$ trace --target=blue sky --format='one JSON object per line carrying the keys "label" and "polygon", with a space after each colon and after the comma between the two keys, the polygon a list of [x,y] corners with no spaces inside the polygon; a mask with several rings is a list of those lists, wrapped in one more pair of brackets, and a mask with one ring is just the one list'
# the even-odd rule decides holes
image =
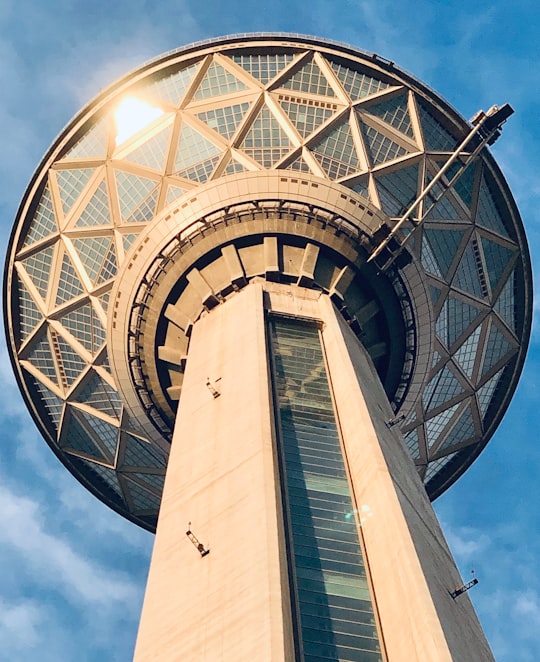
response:
{"label": "blue sky", "polygon": [[[84,103],[120,75],[158,54],[189,42],[228,33],[252,31],[292,31],[344,41],[389,58],[433,87],[467,117],[496,103],[510,102],[516,110],[493,151],[515,194],[528,234],[534,263],[540,254],[540,230],[535,216],[540,205],[540,65],[540,10],[532,0],[462,2],[366,0],[310,1],[285,0],[173,1],[127,0],[83,2],[75,0],[0,0],[0,240],[3,252],[19,200],[34,169],[54,137]],[[33,427],[16,389],[2,339],[0,369],[0,509],[5,520],[0,528],[0,658],[19,662],[126,661],[131,659],[153,537],[125,521],[93,498],[63,469]],[[470,592],[498,662],[537,661],[540,647],[540,485],[540,439],[538,434],[540,335],[536,322],[521,384],[503,424],[476,464],[435,505],[465,579],[473,567],[481,583]]]}

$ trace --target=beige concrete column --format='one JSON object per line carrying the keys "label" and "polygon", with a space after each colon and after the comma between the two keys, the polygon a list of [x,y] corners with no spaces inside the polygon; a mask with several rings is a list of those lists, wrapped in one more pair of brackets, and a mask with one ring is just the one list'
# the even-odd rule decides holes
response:
{"label": "beige concrete column", "polygon": [[[136,662],[270,662],[293,661],[288,588],[285,567],[281,518],[278,502],[266,351],[262,286],[253,284],[194,324],[170,457],[135,655]],[[211,552],[203,558],[185,535],[189,521],[194,534]]]}
{"label": "beige concrete column", "polygon": [[389,662],[493,662],[493,657],[468,596],[463,595],[454,600],[449,593],[462,582],[433,510],[397,427],[389,429],[386,424],[394,416],[368,355],[326,296],[321,296],[319,302],[321,318],[324,322],[323,335],[329,371],[351,477],[372,584]]}

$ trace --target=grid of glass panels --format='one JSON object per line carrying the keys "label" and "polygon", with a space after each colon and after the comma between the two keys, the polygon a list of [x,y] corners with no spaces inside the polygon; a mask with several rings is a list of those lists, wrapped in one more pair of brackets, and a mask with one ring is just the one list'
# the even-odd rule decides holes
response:
{"label": "grid of glass panels", "polygon": [[270,321],[274,392],[279,426],[279,442],[283,466],[285,498],[291,537],[289,555],[294,567],[294,591],[300,617],[301,643],[304,662],[321,662],[325,660],[347,660],[353,662],[381,662],[382,657],[371,597],[359,537],[355,506],[352,499],[324,359],[319,331],[316,324],[273,316]]}
{"label": "grid of glass panels", "polygon": [[[434,176],[456,144],[456,138],[419,91],[407,90],[401,81],[355,61],[321,50],[285,46],[282,39],[266,48],[239,47],[217,55],[190,56],[188,64],[163,60],[163,72],[155,71],[146,83],[139,78],[136,91],[152,106],[163,111],[146,135],[142,128],[132,140],[118,144],[114,112],[116,91],[94,116],[90,109],[82,136],[58,144],[50,171],[42,173],[41,185],[29,203],[10,259],[19,293],[13,304],[14,350],[23,365],[35,367],[33,374],[22,370],[20,379],[28,384],[27,399],[40,398],[33,381],[42,379],[44,390],[57,383],[54,396],[67,401],[86,378],[89,363],[105,368],[106,346],[95,333],[106,320],[108,294],[115,275],[143,227],[165,208],[207,181],[248,169],[285,168],[337,180],[365,196],[394,218]],[[518,350],[522,321],[517,317],[516,294],[523,284],[511,212],[502,204],[498,186],[483,160],[468,169],[431,214],[413,247],[425,268],[428,283],[439,296],[433,301],[437,335],[444,349],[443,360],[432,368],[442,370],[447,360],[451,371],[466,380],[463,398],[479,393],[473,400],[475,440],[489,424],[490,401],[498,393],[491,385]],[[93,338],[76,318],[81,305],[93,321]],[[422,438],[426,417],[420,410],[414,423]],[[445,443],[446,428],[433,446],[453,451]],[[426,374],[425,383],[445,383],[432,373]],[[60,438],[62,430],[50,429],[51,439]],[[63,325],[68,333],[56,336],[57,325]],[[488,358],[474,361],[474,352]],[[472,333],[475,342],[465,343]]]}

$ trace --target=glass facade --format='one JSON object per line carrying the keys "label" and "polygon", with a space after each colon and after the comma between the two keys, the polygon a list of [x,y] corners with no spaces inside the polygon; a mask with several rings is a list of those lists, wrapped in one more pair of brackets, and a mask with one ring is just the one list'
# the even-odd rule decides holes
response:
{"label": "glass facade", "polygon": [[383,659],[359,536],[357,511],[351,494],[324,358],[319,330],[317,324],[286,318],[272,317],[270,321],[272,368],[284,497],[289,536],[288,550],[291,567],[293,602],[299,622],[297,629],[304,662],[339,660],[354,662],[375,662]]}

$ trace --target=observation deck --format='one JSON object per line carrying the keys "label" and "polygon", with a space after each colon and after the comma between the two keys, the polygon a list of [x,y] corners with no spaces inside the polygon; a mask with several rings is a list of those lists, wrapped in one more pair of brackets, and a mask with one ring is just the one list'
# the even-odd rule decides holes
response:
{"label": "observation deck", "polygon": [[[4,280],[4,304],[9,353],[26,403],[43,436],[66,467],[94,494],[125,517],[152,531],[155,526],[191,329],[197,320],[257,278],[307,288],[329,296],[371,356],[419,473],[431,498],[438,496],[463,473],[487,443],[504,415],[521,373],[531,327],[531,269],[524,229],[508,185],[489,151],[477,138],[458,150],[473,127],[433,91],[385,59],[334,43],[299,35],[258,35],[228,37],[186,47],[157,58],[114,84],[83,109],[56,139],[35,173],[22,200],[10,241]],[[394,251],[369,260],[390,235]],[[465,163],[477,147],[479,153],[465,169]],[[421,201],[408,216],[406,212],[419,197]]]}

